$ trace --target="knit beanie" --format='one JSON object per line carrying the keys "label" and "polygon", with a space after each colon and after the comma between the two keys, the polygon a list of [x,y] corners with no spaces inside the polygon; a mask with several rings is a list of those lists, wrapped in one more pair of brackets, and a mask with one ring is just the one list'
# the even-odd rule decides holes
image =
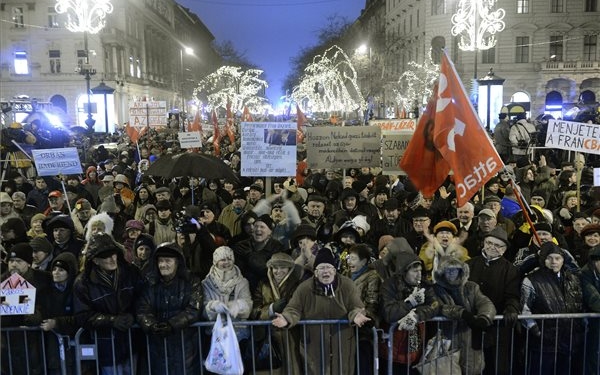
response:
{"label": "knit beanie", "polygon": [[6,259],[9,260],[15,258],[20,259],[31,265],[33,261],[33,249],[29,243],[18,243],[13,246],[8,252]]}
{"label": "knit beanie", "polygon": [[225,259],[228,259],[235,260],[234,253],[232,249],[230,247],[226,246],[221,246],[216,249],[215,250],[213,254],[213,265],[216,265],[218,261]]}
{"label": "knit beanie", "polygon": [[45,253],[49,253],[53,251],[53,246],[51,242],[45,237],[34,237],[34,238],[30,240],[29,244],[30,244],[34,252],[38,252],[41,251]]}
{"label": "knit beanie", "polygon": [[333,254],[330,249],[329,249],[325,247],[320,249],[317,253],[315,257],[314,264],[314,268],[316,269],[318,265],[326,263],[335,267],[336,263],[335,258]]}

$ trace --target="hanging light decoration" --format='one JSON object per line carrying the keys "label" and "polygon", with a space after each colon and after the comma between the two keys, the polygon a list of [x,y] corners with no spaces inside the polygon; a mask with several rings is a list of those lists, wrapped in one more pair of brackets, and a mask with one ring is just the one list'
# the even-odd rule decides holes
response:
{"label": "hanging light decoration", "polygon": [[454,36],[459,36],[458,46],[461,50],[466,51],[488,50],[494,47],[497,41],[495,34],[504,30],[505,26],[503,19],[505,15],[504,9],[491,10],[497,0],[460,0],[456,12],[451,19],[453,26],[450,33]]}
{"label": "hanging light decoration", "polygon": [[93,34],[97,33],[104,28],[106,22],[105,19],[106,15],[112,13],[113,7],[109,0],[57,0],[55,7],[56,12],[60,14],[67,13],[67,21],[65,25],[68,30],[72,32],[87,32]]}

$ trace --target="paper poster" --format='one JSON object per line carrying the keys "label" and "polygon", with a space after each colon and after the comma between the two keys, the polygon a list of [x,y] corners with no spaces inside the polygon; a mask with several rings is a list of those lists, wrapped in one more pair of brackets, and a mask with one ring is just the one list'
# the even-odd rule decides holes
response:
{"label": "paper poster", "polygon": [[548,124],[545,146],[585,153],[600,154],[600,125],[551,119]]}
{"label": "paper poster", "polygon": [[377,167],[381,167],[381,128],[374,126],[352,126],[350,127],[314,127],[306,129],[306,135],[307,161],[309,168],[346,168]]}
{"label": "paper poster", "polygon": [[36,294],[36,289],[26,280],[20,274],[14,273],[0,284],[0,315],[28,315],[34,313]]}
{"label": "paper poster", "polygon": [[277,123],[243,122],[240,127],[241,137],[241,176],[282,177],[295,176],[296,172],[296,123]]}
{"label": "paper poster", "polygon": [[406,175],[405,171],[402,171],[399,165],[403,155],[414,132],[406,131],[382,131],[382,146],[381,150],[382,160],[382,173],[388,175]]}
{"label": "paper poster", "polygon": [[83,173],[77,148],[71,148],[38,149],[31,150],[34,160],[38,176],[50,176],[75,174],[79,174]]}
{"label": "paper poster", "polygon": [[195,131],[193,132],[179,132],[178,137],[180,144],[180,148],[184,149],[193,148],[202,148],[202,137],[200,131]]}

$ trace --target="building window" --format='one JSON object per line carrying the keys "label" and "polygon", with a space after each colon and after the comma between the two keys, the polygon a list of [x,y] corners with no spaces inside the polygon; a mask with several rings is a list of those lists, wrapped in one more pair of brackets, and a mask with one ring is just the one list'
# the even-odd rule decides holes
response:
{"label": "building window", "polygon": [[529,61],[529,49],[530,47],[529,42],[529,38],[528,36],[524,36],[522,37],[517,37],[516,40],[516,51],[515,62],[518,63],[528,63]]}
{"label": "building window", "polygon": [[583,60],[588,61],[596,61],[597,59],[597,42],[598,36],[596,35],[588,35],[584,36],[584,43]]}
{"label": "building window", "polygon": [[12,16],[13,26],[16,28],[24,28],[24,8],[22,7],[16,7],[12,8]]}
{"label": "building window", "polygon": [[24,75],[30,74],[29,73],[28,60],[27,56],[27,52],[23,51],[16,51],[15,54],[14,58],[14,62],[15,74]]}
{"label": "building window", "polygon": [[529,13],[529,0],[517,0],[517,10],[516,10],[518,14],[524,14]]}
{"label": "building window", "polygon": [[554,61],[563,61],[563,38],[562,34],[557,36],[550,36],[549,55],[550,59]]}
{"label": "building window", "polygon": [[60,50],[49,50],[49,55],[50,69],[51,73],[61,73],[61,71]]}
{"label": "building window", "polygon": [[141,61],[138,59],[136,59],[136,76],[137,78],[141,78]]}
{"label": "building window", "polygon": [[432,15],[441,15],[445,14],[445,0],[433,0],[432,5]]}
{"label": "building window", "polygon": [[130,54],[129,59],[129,74],[131,77],[135,77],[135,68],[133,55],[132,57]]}
{"label": "building window", "polygon": [[563,13],[564,11],[564,5],[563,0],[552,0],[551,3],[551,12],[554,13]]}
{"label": "building window", "polygon": [[597,12],[598,10],[598,0],[585,0],[585,11],[588,12]]}
{"label": "building window", "polygon": [[481,53],[481,63],[486,64],[494,64],[495,62],[495,46],[491,48],[486,50],[482,50]]}
{"label": "building window", "polygon": [[48,7],[48,25],[46,25],[50,28],[59,28],[58,15],[54,7]]}
{"label": "building window", "polygon": [[86,64],[86,57],[87,55],[85,50],[77,50],[77,65],[81,67],[85,64]]}

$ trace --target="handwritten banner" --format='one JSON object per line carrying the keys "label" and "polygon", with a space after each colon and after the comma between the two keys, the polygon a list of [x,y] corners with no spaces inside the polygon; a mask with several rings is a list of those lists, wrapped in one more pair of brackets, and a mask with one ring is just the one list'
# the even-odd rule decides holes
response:
{"label": "handwritten banner", "polygon": [[404,153],[413,134],[413,132],[405,131],[382,131],[382,144],[381,148],[382,162],[382,174],[405,175],[407,174],[399,167],[400,161]]}
{"label": "handwritten banner", "polygon": [[242,122],[240,126],[241,132],[241,176],[282,177],[295,176],[296,172],[296,123],[276,123]]}
{"label": "handwritten banner", "polygon": [[333,168],[379,167],[381,165],[380,156],[380,148],[381,128],[370,126],[354,127],[314,127],[306,129],[307,162],[309,168]]}
{"label": "handwritten banner", "polygon": [[166,101],[140,101],[138,102],[131,102],[129,109],[129,121],[131,126],[142,128],[147,126],[149,124],[150,127],[163,127],[167,126],[167,106]]}
{"label": "handwritten banner", "polygon": [[54,149],[35,149],[31,151],[34,159],[38,175],[43,176],[55,176],[61,174],[82,174],[82,169],[78,152],[76,148],[58,148]]}
{"label": "handwritten banner", "polygon": [[202,139],[201,134],[198,130],[194,132],[179,132],[178,137],[180,144],[180,148],[184,149],[191,148],[202,148]]}
{"label": "handwritten banner", "polygon": [[551,119],[548,124],[545,146],[586,153],[600,154],[600,125],[596,124],[590,124]]}
{"label": "handwritten banner", "polygon": [[15,273],[5,280],[0,285],[0,315],[26,315],[33,314],[35,309],[36,289],[20,275]]}

